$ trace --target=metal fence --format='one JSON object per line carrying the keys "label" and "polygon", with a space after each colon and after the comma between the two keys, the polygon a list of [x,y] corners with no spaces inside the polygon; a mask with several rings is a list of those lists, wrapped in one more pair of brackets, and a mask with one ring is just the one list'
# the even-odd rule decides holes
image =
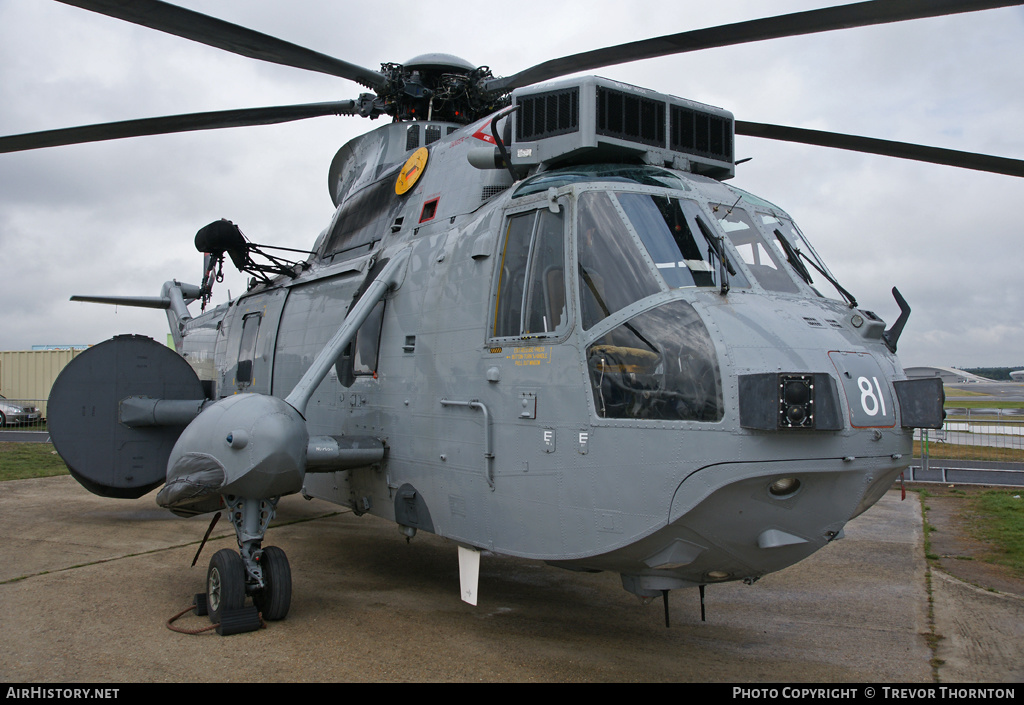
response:
{"label": "metal fence", "polygon": [[1024,422],[1018,413],[1004,413],[994,410],[947,410],[948,415],[942,429],[919,429],[915,431],[915,440],[919,442],[910,471],[911,480],[922,481],[1024,486]]}
{"label": "metal fence", "polygon": [[1024,451],[1024,421],[1015,419],[955,417],[945,420],[942,430],[917,429],[914,438],[922,443],[922,454],[929,452],[937,446],[941,448],[957,447],[959,451],[957,455],[979,460],[1011,460],[1013,454],[1000,449]]}
{"label": "metal fence", "polygon": [[3,440],[2,433],[13,431],[46,431],[46,410],[47,400],[6,399],[0,397],[0,440]]}

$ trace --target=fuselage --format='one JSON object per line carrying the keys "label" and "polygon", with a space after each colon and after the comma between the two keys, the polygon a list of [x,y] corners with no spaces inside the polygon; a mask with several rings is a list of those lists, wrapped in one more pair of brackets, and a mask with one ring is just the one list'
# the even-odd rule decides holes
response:
{"label": "fuselage", "polygon": [[551,168],[514,183],[508,172],[471,167],[467,153],[491,143],[486,121],[468,126],[417,124],[413,128],[438,135],[412,188],[399,195],[394,187],[411,151],[394,147],[401,125],[386,126],[343,149],[347,156],[332,168],[332,190],[340,206],[304,272],[263,286],[186,323],[182,353],[219,398],[250,392],[286,397],[342,322],[369,276],[400,249],[412,248],[405,280],[374,312],[306,408],[310,435],[375,436],[386,443],[385,460],[360,469],[307,475],[302,492],[475,547],[577,569],[619,571],[628,590],[646,595],[664,589],[758,577],[792,564],[839,536],[845,523],[875,502],[911,460],[912,430],[903,426],[894,382],[905,379],[900,364],[882,340],[883,323],[843,299],[815,269],[801,268],[795,248],[823,267],[786,212],[717,180],[664,167],[638,164],[582,164]]}

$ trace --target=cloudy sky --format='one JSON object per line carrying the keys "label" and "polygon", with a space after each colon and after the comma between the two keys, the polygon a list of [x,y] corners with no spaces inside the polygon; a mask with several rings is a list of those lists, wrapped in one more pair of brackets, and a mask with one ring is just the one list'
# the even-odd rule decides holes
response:
{"label": "cloudy sky", "polygon": [[[377,125],[359,118],[328,117],[285,125],[140,138],[0,156],[0,350],[28,349],[33,344],[95,343],[129,331],[165,339],[163,312],[68,302],[72,294],[155,295],[168,279],[199,283],[203,261],[192,245],[196,229],[221,217],[232,219],[256,243],[309,248],[332,214],[326,172],[336,150],[350,138]],[[914,310],[899,346],[904,365],[1024,366],[1024,298],[1020,292],[1024,257],[1024,179],[739,137],[736,156],[753,160],[740,166],[734,183],[789,211],[846,288],[889,323],[899,314],[889,290],[897,285]],[[731,47],[601,69],[600,75],[727,108],[742,120],[801,126],[1024,159],[1024,9],[1015,8]],[[363,89],[340,79],[254,61],[47,0],[0,0],[0,135],[167,114],[352,98]],[[385,4],[327,0],[181,0],[180,4],[373,69],[427,52],[450,52],[505,76],[553,57],[657,35],[828,6],[819,0],[617,1],[483,3],[391,1]],[[218,302],[244,291],[243,277],[231,274],[218,291]]]}

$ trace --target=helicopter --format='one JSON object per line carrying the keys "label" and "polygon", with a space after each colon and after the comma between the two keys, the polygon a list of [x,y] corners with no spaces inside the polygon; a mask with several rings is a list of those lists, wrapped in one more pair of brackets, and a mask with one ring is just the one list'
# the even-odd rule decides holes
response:
{"label": "helicopter", "polygon": [[[672,41],[639,42],[550,62],[503,79],[451,55],[427,54],[374,72],[164,3],[68,2],[259,59],[332,73],[370,88],[349,101],[130,122],[0,138],[0,152],[102,139],[338,114],[390,121],[340,148],[328,174],[336,214],[305,256],[291,259],[271,247],[252,244],[230,221],[215,221],[198,232],[195,245],[206,256],[200,285],[168,281],[158,297],[77,297],[81,300],[165,310],[177,353],[138,337],[117,337],[83,354],[60,375],[49,404],[52,439],[77,479],[96,493],[134,499],[162,486],[157,502],[182,516],[228,510],[241,550],[215,553],[206,576],[211,619],[234,615],[250,596],[269,620],[287,616],[291,571],[282,550],[261,545],[279,496],[300,492],[394,521],[410,538],[423,529],[458,543],[463,598],[475,604],[480,550],[534,558],[571,570],[618,572],[626,590],[645,598],[731,580],[753,581],[802,559],[842,535],[843,524],[875,503],[910,461],[913,428],[942,424],[942,390],[933,380],[906,380],[895,353],[910,307],[894,290],[901,314],[891,326],[863,308],[832,274],[785,210],[726,183],[735,173],[734,135],[744,134],[860,149],[1021,176],[1021,162],[738,121],[726,110],[596,76],[563,78],[618,62],[743,41],[1021,3],[866,3],[676,35]],[[252,278],[246,294],[204,311],[227,258]]]}

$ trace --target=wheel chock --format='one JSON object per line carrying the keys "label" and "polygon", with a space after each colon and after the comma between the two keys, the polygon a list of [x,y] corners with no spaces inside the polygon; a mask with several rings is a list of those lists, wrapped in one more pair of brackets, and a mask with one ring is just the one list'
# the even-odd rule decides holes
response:
{"label": "wheel chock", "polygon": [[235,610],[223,610],[221,614],[221,622],[216,627],[217,634],[224,636],[258,630],[261,626],[259,612],[256,607],[250,606]]}

